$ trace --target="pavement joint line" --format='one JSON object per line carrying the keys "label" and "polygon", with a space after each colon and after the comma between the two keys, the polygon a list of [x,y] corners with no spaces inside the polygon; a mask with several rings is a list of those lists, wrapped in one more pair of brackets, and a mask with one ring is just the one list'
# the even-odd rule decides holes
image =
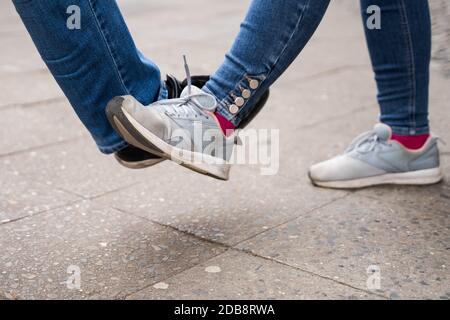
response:
{"label": "pavement joint line", "polygon": [[[57,185],[53,186],[52,185],[53,189],[61,191],[78,197],[85,201],[92,201],[98,198],[100,198],[104,196],[130,188],[145,183],[142,181],[137,181],[122,187],[121,187],[98,194],[94,195],[85,195]],[[40,184],[47,185],[41,182],[40,182]]]}
{"label": "pavement joint line", "polygon": [[[300,218],[300,216],[298,216],[273,227],[263,231],[248,238],[231,245],[199,236],[194,233],[180,229],[174,226],[161,223],[152,219],[146,218],[116,207],[112,207],[114,210],[137,217],[165,228],[167,228],[196,239],[200,241],[215,245],[223,248],[225,251],[211,257],[206,260],[156,282],[150,284],[134,292],[128,294],[124,296],[124,299],[132,295],[142,291],[159,282],[165,281],[207,262],[229,251],[236,251],[251,255],[255,257],[259,258],[294,269],[298,271],[304,272],[313,276],[317,276],[323,279],[337,283],[337,284],[352,288],[352,289],[383,298],[388,299],[386,296],[369,291],[349,284],[302,268],[268,257],[260,255],[250,250],[238,248],[235,247],[241,243],[280,226]],[[307,211],[306,214],[313,212],[329,205],[350,195],[352,193],[348,193],[341,197],[337,198],[322,205]]]}
{"label": "pavement joint line", "polygon": [[81,194],[65,188],[57,186],[55,186],[55,189],[78,197],[82,199],[84,201],[90,200],[89,198],[84,195]]}
{"label": "pavement joint line", "polygon": [[235,248],[230,248],[233,250],[239,251],[261,259],[262,259],[294,269],[311,275],[319,277],[326,280],[331,281],[336,283],[353,289],[359,291],[366,293],[370,295],[374,295],[385,299],[389,299],[389,297],[378,293],[373,292],[369,290],[354,286],[345,282],[337,280],[328,276],[322,275],[302,268],[285,262],[280,260],[258,254],[250,250]]}
{"label": "pavement joint line", "polygon": [[201,241],[220,246],[227,248],[234,248],[238,245],[255,237],[261,234],[269,231],[296,220],[297,219],[304,215],[306,215],[330,205],[335,202],[345,198],[352,193],[347,193],[342,196],[324,203],[304,212],[300,215],[296,215],[295,217],[291,218],[258,233],[249,237],[232,244],[227,244],[222,242],[199,236],[192,232],[178,228],[178,227],[167,224],[161,223],[161,222],[138,215],[133,212],[119,208],[115,206],[111,206],[112,209],[116,210],[129,215],[140,218],[158,225],[163,227],[172,229],[176,231],[195,238]]}
{"label": "pavement joint line", "polygon": [[261,231],[245,239],[241,240],[236,243],[232,244],[231,247],[234,248],[240,244],[241,244],[252,239],[253,239],[262,234],[280,227],[296,220],[302,217],[303,216],[310,215],[311,213],[321,209],[330,205],[337,201],[338,201],[347,197],[351,194],[350,193],[346,193],[346,194],[326,202],[320,205],[318,205],[311,209],[307,210],[296,216],[282,222],[267,229]]}
{"label": "pavement joint line", "polygon": [[61,145],[68,143],[77,141],[86,138],[86,134],[84,134],[71,138],[70,138],[59,141],[49,143],[32,147],[24,149],[18,150],[3,154],[0,154],[0,159],[13,156],[22,154],[30,152],[48,148],[51,147]]}
{"label": "pavement joint line", "polygon": [[176,227],[158,222],[158,221],[137,215],[132,212],[115,207],[111,206],[112,209],[137,218],[164,228],[169,229],[181,234],[195,239],[198,241],[205,243],[210,244],[223,249],[224,250],[210,257],[204,261],[193,265],[192,266],[180,271],[173,274],[160,280],[147,285],[133,292],[126,294],[123,299],[125,299],[130,296],[146,289],[152,286],[157,283],[165,281],[184,272],[192,269],[208,261],[217,257],[233,248],[226,244],[206,238],[201,237],[191,232],[184,230],[179,229]]}
{"label": "pavement joint line", "polygon": [[178,272],[159,280],[160,281],[153,282],[133,292],[124,295],[122,299],[125,300],[132,295],[136,294],[158,283],[167,281],[172,278],[195,268],[202,264],[203,264],[229,251],[231,249],[224,249],[224,251],[222,251],[197,264],[192,265],[192,266]]}
{"label": "pavement joint line", "polygon": [[76,199],[57,206],[39,211],[35,213],[30,214],[17,218],[3,222],[0,222],[0,227],[11,223],[15,223],[25,219],[32,218],[54,210],[56,210],[65,207],[75,204],[85,201],[86,200],[80,199]]}
{"label": "pavement joint line", "polygon": [[62,102],[66,101],[66,98],[63,96],[57,96],[57,97],[29,102],[23,103],[15,103],[3,105],[0,105],[0,112],[6,110],[8,110],[22,108],[38,107],[40,106]]}
{"label": "pavement joint line", "polygon": [[33,216],[33,214],[29,215],[22,216],[14,219],[9,219],[1,221],[0,222],[0,227],[4,225],[13,223],[24,219],[28,217]]}
{"label": "pavement joint line", "polygon": [[[157,283],[170,279],[178,275],[186,272],[219,256],[229,251],[234,251],[239,252],[277,264],[282,265],[291,269],[309,274],[310,275],[319,277],[325,280],[333,282],[368,294],[377,296],[385,299],[389,299],[389,297],[369,291],[323,275],[292,265],[276,259],[260,255],[250,250],[237,248],[233,246],[209,239],[200,237],[190,232],[179,229],[173,226],[163,224],[153,220],[141,217],[145,220],[153,223],[157,225],[171,229],[175,231],[197,239],[203,242],[207,242],[224,248],[225,251],[211,257],[206,260],[165,278],[161,280],[148,285],[134,292],[128,294],[124,296],[125,299],[130,296],[142,291]],[[114,208],[115,209],[127,213],[121,210]],[[134,216],[132,213],[128,213]]]}
{"label": "pavement joint line", "polygon": [[[185,269],[175,273],[158,281],[154,282],[143,287],[134,292],[125,295],[124,298],[125,299],[131,295],[135,294],[148,288],[160,282],[163,282],[185,272],[186,272],[219,256],[223,254],[232,249],[229,245],[224,244],[210,239],[200,237],[190,232],[183,230],[181,230],[173,226],[163,224],[154,220],[140,217],[146,221],[167,229],[170,229],[184,235],[195,239],[198,241],[216,246],[224,250],[215,254],[203,261],[193,265]],[[128,213],[134,216],[136,216],[132,213]],[[119,211],[126,213],[122,210]]]}
{"label": "pavement joint line", "polygon": [[111,190],[105,192],[100,194],[89,196],[81,196],[85,198],[87,199],[85,200],[94,200],[102,197],[108,195],[125,190],[142,184],[145,182],[143,181],[136,181],[124,186]]}
{"label": "pavement joint line", "polygon": [[118,211],[131,216],[136,217],[168,229],[171,229],[175,231],[186,235],[194,238],[202,242],[204,242],[222,247],[226,249],[227,248],[231,248],[231,246],[227,244],[207,238],[201,237],[193,233],[186,230],[183,230],[171,225],[162,223],[158,221],[138,215],[130,211],[126,210],[113,206],[111,206],[111,208]]}

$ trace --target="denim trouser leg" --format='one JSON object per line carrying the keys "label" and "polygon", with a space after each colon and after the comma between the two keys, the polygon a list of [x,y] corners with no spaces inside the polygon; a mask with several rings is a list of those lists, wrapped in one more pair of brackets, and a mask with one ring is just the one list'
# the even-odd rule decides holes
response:
{"label": "denim trouser leg", "polygon": [[236,125],[245,117],[264,92],[287,68],[299,54],[315,31],[326,11],[330,0],[288,0],[284,1],[262,0],[253,0],[239,33],[230,51],[226,54],[225,61],[213,75],[203,89],[212,94],[219,100],[219,113]]}
{"label": "denim trouser leg", "polygon": [[391,126],[395,134],[404,135],[416,135],[429,133],[428,112],[429,74],[431,43],[431,25],[429,8],[427,0],[361,0],[361,5],[364,25],[371,14],[367,14],[367,8],[372,5],[377,5],[381,10],[381,29],[370,29],[365,26],[365,31],[378,89],[378,99],[381,111],[380,121]]}
{"label": "denim trouser leg", "polygon": [[[109,153],[119,150],[127,145],[117,134],[110,125],[105,115],[105,107],[110,99],[118,95],[130,94],[146,105],[155,101],[165,91],[161,89],[160,72],[156,65],[147,59],[137,50],[115,0],[13,0],[15,7],[33,40],[40,54],[81,120],[89,131],[102,152]],[[67,20],[73,12],[67,13],[68,7],[74,4],[80,8],[80,29],[68,29]]]}

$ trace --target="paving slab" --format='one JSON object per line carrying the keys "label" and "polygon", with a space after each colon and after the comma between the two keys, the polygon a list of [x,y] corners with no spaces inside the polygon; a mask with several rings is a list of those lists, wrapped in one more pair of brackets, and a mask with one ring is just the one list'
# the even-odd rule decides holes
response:
{"label": "paving slab", "polygon": [[[60,100],[61,93],[39,56],[10,1],[0,2],[0,43],[2,47],[0,66],[0,136],[5,137],[0,144],[0,235],[0,298],[78,298],[186,298],[331,299],[379,298],[366,292],[367,266],[378,265],[381,271],[381,290],[372,292],[390,298],[433,298],[450,299],[448,272],[450,189],[449,81],[432,66],[430,104],[432,129],[448,143],[441,145],[446,182],[430,187],[378,187],[354,192],[317,189],[311,186],[306,173],[311,164],[341,153],[356,135],[371,128],[377,120],[376,91],[356,2],[332,2],[322,24],[306,48],[272,89],[271,101],[250,127],[280,129],[280,170],[276,176],[262,176],[258,167],[236,166],[228,183],[197,175],[168,161],[147,170],[132,171],[119,166],[113,158],[101,155],[65,100]],[[119,0],[127,22],[139,48],[165,71],[184,77],[181,54],[187,54],[193,74],[208,73],[219,65],[237,32],[250,0],[220,2],[169,0],[161,1]],[[67,267],[80,266],[82,291],[67,289]],[[267,259],[233,249],[218,257],[228,246],[239,246],[239,250],[248,250]],[[94,202],[82,202],[81,198],[96,198]]]}
{"label": "paving slab", "polygon": [[44,68],[28,72],[12,73],[0,73],[0,80],[2,84],[0,91],[2,95],[2,99],[0,103],[0,113],[4,107],[27,105],[39,105],[48,104],[57,100],[61,104],[68,104],[67,100],[48,70]]}
{"label": "paving slab", "polygon": [[[14,21],[17,22],[17,31],[11,32],[5,32],[0,34],[0,42],[2,46],[2,60],[0,63],[0,75],[16,74],[20,74],[25,77],[30,75],[29,72],[41,72],[46,68],[35,47],[30,37],[26,32],[25,28],[22,24],[18,17],[14,17]],[[7,24],[1,23],[2,28],[8,28]],[[22,88],[26,93],[26,88],[23,86]],[[6,4],[12,4],[9,0]],[[24,79],[24,83],[29,80]]]}
{"label": "paving slab", "polygon": [[16,107],[12,108],[0,109],[0,135],[3,137],[13,137],[10,139],[2,139],[0,142],[0,156],[3,156],[25,150],[80,137],[87,132],[81,124],[68,103],[64,102],[57,102],[55,103],[44,103],[40,105]]}
{"label": "paving slab", "polygon": [[37,214],[47,210],[80,200],[80,198],[70,193],[59,190],[33,180],[19,176],[18,172],[5,170],[6,164],[9,160],[5,159],[0,159],[0,221],[0,225],[18,219],[28,216]]}
{"label": "paving slab", "polygon": [[318,274],[334,279],[361,289],[368,289],[367,284],[370,274],[366,273],[370,266],[377,266],[381,276],[381,284],[377,292],[391,298],[449,299],[448,281],[450,258],[448,253],[450,241],[448,230],[450,219],[448,212],[420,210],[387,203],[381,199],[377,200],[367,198],[354,194],[302,217],[290,223],[278,227],[239,245],[239,248]]}
{"label": "paving slab", "polygon": [[53,210],[31,218],[27,218],[15,223],[0,226],[0,246],[2,253],[0,257],[0,297],[12,299],[65,299],[122,298],[147,286],[163,280],[223,252],[223,248],[148,222],[141,218],[135,217],[110,209],[84,202]]}
{"label": "paving slab", "polygon": [[379,299],[379,297],[366,292],[347,287],[332,280],[325,279],[267,260],[236,251],[230,250],[219,256],[209,260],[164,281],[169,286],[165,289],[159,289],[152,286],[129,296],[128,299],[191,299],[195,300],[230,299],[248,299],[265,300],[290,299]]}
{"label": "paving slab", "polygon": [[243,167],[238,166],[233,169],[231,180],[227,182],[219,181],[190,172],[183,168],[175,167],[171,170],[162,171],[158,180],[150,180],[141,184],[99,197],[96,201],[161,223],[173,226],[177,228],[211,240],[232,245],[309,211],[346,195],[345,192],[330,190],[315,190],[312,186],[276,176],[261,176],[257,170],[249,170]]}
{"label": "paving slab", "polygon": [[32,179],[48,185],[63,189],[86,198],[92,198],[116,190],[128,187],[142,181],[158,181],[160,174],[164,174],[164,165],[159,165],[160,170],[131,170],[121,166],[112,155],[108,156],[100,153],[91,137],[83,137],[76,140],[65,143],[53,145],[28,152],[21,153],[7,157],[8,161],[3,163],[6,171],[13,172],[27,179]]}

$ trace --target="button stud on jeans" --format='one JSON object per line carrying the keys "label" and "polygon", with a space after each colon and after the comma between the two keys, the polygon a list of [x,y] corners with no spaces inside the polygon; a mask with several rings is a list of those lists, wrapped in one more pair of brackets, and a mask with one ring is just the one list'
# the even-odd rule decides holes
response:
{"label": "button stud on jeans", "polygon": [[235,99],[235,103],[238,107],[242,107],[243,106],[245,102],[244,98],[240,97],[238,97]]}
{"label": "button stud on jeans", "polygon": [[251,96],[251,91],[247,89],[244,89],[242,92],[242,97],[245,99],[249,99]]}
{"label": "button stud on jeans", "polygon": [[253,79],[249,81],[250,88],[254,90],[258,88],[259,86],[259,81],[257,80]]}
{"label": "button stud on jeans", "polygon": [[239,109],[239,107],[237,105],[233,104],[229,106],[229,110],[231,114],[235,114],[238,113]]}

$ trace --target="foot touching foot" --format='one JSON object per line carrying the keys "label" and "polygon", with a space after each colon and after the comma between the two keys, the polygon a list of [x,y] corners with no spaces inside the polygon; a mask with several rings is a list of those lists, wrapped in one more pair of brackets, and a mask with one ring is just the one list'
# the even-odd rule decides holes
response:
{"label": "foot touching foot", "polygon": [[[122,165],[130,169],[141,169],[153,166],[165,160],[164,158],[135,147],[130,145],[115,153],[114,155],[117,161]],[[184,84],[185,81],[181,82],[173,75],[166,75],[165,85],[168,93],[168,99],[179,98],[183,88],[187,85]],[[194,76],[193,79],[196,83],[206,83],[210,76]],[[114,123],[111,119],[112,115],[106,109],[107,116],[117,133],[118,131]]]}
{"label": "foot touching foot", "polygon": [[110,121],[127,142],[136,147],[161,157],[172,160],[190,169],[219,179],[228,180],[230,167],[227,161],[230,157],[234,144],[235,136],[225,137],[213,113],[216,107],[216,98],[193,86],[189,86],[183,90],[180,98],[159,101],[147,107],[142,105],[131,96],[116,97],[107,106]]}
{"label": "foot touching foot", "polygon": [[440,182],[443,178],[440,166],[437,138],[430,136],[421,149],[413,150],[408,149],[398,142],[391,139],[392,133],[390,127],[384,124],[377,124],[372,131],[362,134],[354,140],[344,154],[312,166],[309,171],[309,176],[314,185],[323,187],[334,188],[360,188],[377,185],[386,184],[419,185],[426,185]]}
{"label": "foot touching foot", "polygon": [[[115,157],[120,164],[131,169],[140,169],[149,167],[157,164],[165,160],[164,158],[140,149],[131,145],[120,151],[115,153]],[[168,93],[168,98],[171,99],[179,98],[182,92],[188,85],[187,79],[181,82],[172,75],[167,75],[165,83]],[[237,129],[243,129],[259,112],[265,105],[271,93],[267,90],[256,104],[246,119],[241,122]],[[203,75],[192,76],[192,84],[200,88],[204,86],[209,79],[209,76]],[[113,120],[114,116],[107,107],[106,113],[110,122],[116,131],[121,134]]]}

